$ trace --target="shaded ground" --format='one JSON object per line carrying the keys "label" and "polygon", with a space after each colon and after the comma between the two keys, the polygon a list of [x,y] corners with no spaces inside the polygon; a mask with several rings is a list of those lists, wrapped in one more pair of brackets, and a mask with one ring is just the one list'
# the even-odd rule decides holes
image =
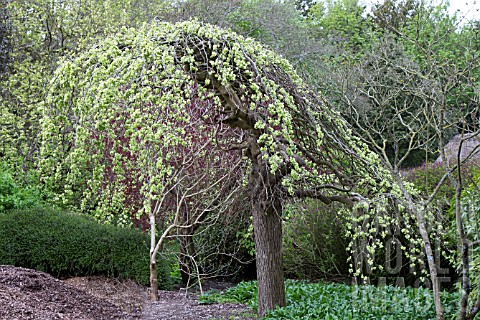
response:
{"label": "shaded ground", "polygon": [[[134,319],[157,320],[166,319],[177,320],[212,319],[254,319],[251,310],[242,305],[228,304],[199,305],[194,295],[179,291],[161,291],[159,295],[159,302],[149,303],[147,288],[130,281],[122,281],[100,277],[86,277],[74,278],[62,281],[42,272],[9,266],[0,266],[0,319],[86,319]],[[224,285],[220,283],[207,286],[207,290],[211,288],[224,289]]]}
{"label": "shaded ground", "polygon": [[171,320],[222,319],[254,319],[252,316],[252,311],[244,306],[235,304],[221,304],[199,305],[194,297],[191,295],[186,296],[185,292],[176,292],[162,291],[159,295],[159,301],[155,303],[150,303],[146,305],[141,319],[148,320],[167,319]]}

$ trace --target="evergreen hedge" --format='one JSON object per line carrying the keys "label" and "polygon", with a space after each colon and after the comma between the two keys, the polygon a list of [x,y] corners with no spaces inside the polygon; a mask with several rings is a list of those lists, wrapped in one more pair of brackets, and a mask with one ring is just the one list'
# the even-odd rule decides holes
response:
{"label": "evergreen hedge", "polygon": [[[57,209],[39,207],[21,210],[11,210],[0,213],[0,264],[30,268],[49,273],[57,277],[100,275],[132,279],[142,284],[149,284],[149,242],[147,236],[138,230],[118,227],[111,225],[103,225],[87,217],[76,214],[67,213]],[[171,264],[163,260],[157,262],[157,267],[159,288],[167,289],[171,285],[170,272]]]}

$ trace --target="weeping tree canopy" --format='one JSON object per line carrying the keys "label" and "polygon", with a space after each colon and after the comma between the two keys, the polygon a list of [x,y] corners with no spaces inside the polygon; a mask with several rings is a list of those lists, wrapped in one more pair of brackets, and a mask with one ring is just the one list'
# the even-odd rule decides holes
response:
{"label": "weeping tree canopy", "polygon": [[374,206],[383,211],[392,188],[389,174],[382,168],[378,159],[358,138],[354,137],[346,122],[322,97],[305,86],[288,62],[253,40],[213,26],[190,21],[176,24],[160,23],[145,26],[139,30],[127,29],[99,44],[71,61],[65,61],[55,74],[48,99],[43,106],[41,164],[45,183],[57,188],[67,202],[82,203],[84,210],[95,211],[103,220],[118,215],[125,217],[133,211],[140,216],[158,214],[170,210],[197,208],[197,217],[201,219],[206,211],[223,210],[241,186],[248,186],[254,223],[259,289],[259,313],[284,303],[284,297],[263,300],[265,296],[278,296],[283,289],[283,277],[281,261],[281,200],[287,197],[312,197],[327,203],[338,201],[352,208],[357,202]]}
{"label": "weeping tree canopy", "polygon": [[[352,134],[346,123],[323,98],[304,85],[289,63],[255,41],[215,27],[194,22],[174,24],[161,23],[146,26],[139,30],[125,30],[81,55],[73,61],[65,61],[55,74],[49,98],[43,109],[43,127],[42,166],[48,174],[47,183],[66,181],[65,195],[81,190],[88,195],[92,188],[113,188],[96,182],[104,180],[104,170],[97,167],[104,157],[99,154],[110,148],[112,166],[130,161],[134,156],[136,169],[141,171],[138,188],[143,196],[155,196],[163,187],[164,178],[170,176],[179,163],[170,159],[177,157],[178,147],[192,148],[209,140],[215,143],[215,149],[224,151],[241,150],[244,160],[250,165],[261,165],[266,182],[285,194],[320,198],[325,202],[335,201],[351,204],[357,194],[364,194],[387,187],[388,180],[375,155]],[[196,135],[201,131],[212,131],[201,141]],[[195,136],[186,132],[196,123]],[[121,122],[121,133],[123,142],[119,141],[118,122]],[[125,190],[118,186],[117,197]]]}

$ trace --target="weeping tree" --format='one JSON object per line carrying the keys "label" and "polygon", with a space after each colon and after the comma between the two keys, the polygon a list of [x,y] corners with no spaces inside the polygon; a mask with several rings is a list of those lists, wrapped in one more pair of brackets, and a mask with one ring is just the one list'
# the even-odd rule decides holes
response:
{"label": "weeping tree", "polygon": [[[382,169],[376,156],[357,138],[353,136],[347,124],[322,97],[305,86],[288,62],[253,40],[219,28],[194,22],[185,22],[175,24],[161,23],[149,25],[137,30],[124,30],[112,38],[108,38],[72,61],[65,61],[57,71],[51,85],[50,95],[43,107],[42,130],[42,170],[45,183],[62,187],[60,191],[66,201],[81,196],[86,210],[113,215],[126,209],[125,200],[134,196],[140,199],[131,209],[139,216],[150,216],[151,238],[152,289],[156,288],[154,271],[155,256],[161,249],[162,241],[174,230],[191,228],[201,223],[208,212],[224,213],[232,197],[240,196],[240,186],[246,188],[253,217],[258,283],[259,313],[262,317],[270,309],[285,305],[282,259],[282,201],[292,196],[315,198],[327,203],[337,201],[351,208],[361,207],[362,213],[383,209],[391,192],[389,175]],[[157,216],[169,214],[169,226],[156,238]],[[129,190],[127,175],[134,175],[135,190]],[[191,212],[185,220],[181,212]]]}

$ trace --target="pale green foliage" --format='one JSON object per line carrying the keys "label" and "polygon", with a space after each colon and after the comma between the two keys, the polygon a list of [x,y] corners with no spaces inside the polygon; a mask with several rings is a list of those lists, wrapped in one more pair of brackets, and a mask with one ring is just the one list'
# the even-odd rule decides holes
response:
{"label": "pale green foliage", "polygon": [[[137,155],[134,166],[143,172],[139,175],[143,185],[140,191],[147,198],[158,200],[166,183],[176,169],[167,163],[169,159],[177,156],[175,147],[179,145],[192,146],[194,137],[185,133],[185,127],[199,119],[190,119],[185,111],[192,102],[194,81],[181,65],[175,65],[176,59],[190,64],[193,71],[196,67],[194,57],[186,55],[178,57],[172,44],[183,33],[198,32],[200,36],[220,38],[235,36],[213,28],[187,23],[175,27],[165,24],[157,27],[146,28],[138,32],[127,30],[113,38],[107,39],[102,45],[79,57],[75,63],[66,62],[57,73],[54,90],[44,115],[44,168],[59,165],[56,172],[60,173],[64,163],[69,167],[66,187],[73,186],[84,173],[87,162],[92,169],[85,198],[94,196],[88,193],[101,187],[103,171],[95,164],[102,160],[94,152],[105,148],[99,140],[92,146],[92,133],[114,139],[118,137],[109,127],[120,115],[125,117],[123,127],[126,138],[130,139],[125,152]],[[220,50],[211,52],[216,58],[209,63],[220,71],[214,75],[223,85],[235,79],[234,71],[225,61],[233,58],[239,68],[247,69],[247,63],[239,43],[234,43],[232,48],[221,48],[214,44]],[[277,120],[273,116],[266,121],[277,124],[284,118],[289,120],[281,102],[277,102],[277,109],[272,105],[271,115],[277,115]],[[65,154],[57,148],[64,146],[56,139],[75,140],[75,149]],[[250,53],[265,50],[251,40],[243,40]],[[266,133],[260,138],[266,141],[264,151],[273,150],[275,141]],[[106,194],[113,192],[121,203],[121,187],[110,185]],[[198,92],[201,99],[210,99],[213,95],[205,88],[199,87]],[[250,88],[258,94],[257,98],[261,104],[268,100],[253,83]],[[113,156],[117,171],[122,163],[121,155],[117,154]],[[73,95],[73,88],[83,88],[84,94]],[[71,131],[72,137],[58,134],[65,130]],[[221,108],[219,98],[209,100]],[[271,163],[274,168],[278,157],[271,157]],[[270,81],[271,91],[279,87]],[[101,210],[111,211],[111,207],[104,208],[100,205]],[[57,183],[61,176],[52,177]],[[187,53],[193,54],[193,50],[186,48]],[[264,59],[268,57],[265,53],[259,57]],[[66,162],[58,162],[59,158],[64,158]],[[120,50],[119,44],[125,48]]]}
{"label": "pale green foliage", "polygon": [[[352,240],[346,249],[352,254],[348,259],[350,266],[350,272],[356,277],[360,277],[366,281],[368,276],[374,274],[384,274],[391,271],[385,270],[385,246],[390,240],[395,242],[390,248],[398,245],[400,250],[409,263],[408,267],[413,270],[412,275],[418,277],[427,275],[427,270],[424,263],[423,242],[419,234],[415,215],[403,206],[400,194],[393,190],[391,195],[386,197],[380,195],[369,200],[358,203],[352,212],[343,211],[343,215],[347,221],[346,225],[347,231],[346,236]],[[432,234],[438,229],[432,214],[427,212],[427,220],[432,223]],[[415,189],[409,187],[409,190],[415,193]],[[383,254],[378,256],[379,252]]]}
{"label": "pale green foliage", "polygon": [[[390,175],[382,168],[378,159],[351,131],[346,123],[325,100],[305,87],[289,63],[254,41],[215,27],[194,22],[185,22],[173,25],[165,23],[152,24],[137,30],[125,29],[114,37],[108,38],[73,61],[66,61],[55,73],[48,101],[43,105],[42,168],[45,183],[52,185],[65,185],[63,195],[66,202],[80,196],[85,210],[94,210],[102,220],[111,220],[114,214],[126,216],[130,208],[123,205],[129,196],[123,175],[132,168],[137,183],[135,192],[143,199],[137,214],[152,213],[154,203],[161,203],[172,188],[177,188],[195,158],[200,159],[213,151],[223,153],[216,145],[227,149],[255,139],[259,150],[250,149],[249,161],[264,164],[273,178],[279,175],[284,191],[294,195],[311,190],[321,192],[326,201],[333,201],[338,194],[345,199],[355,197],[364,199],[353,209],[366,213],[353,222],[375,217],[384,229],[395,220],[381,219],[387,211],[387,198],[400,196],[393,187]],[[351,225],[356,238],[372,238],[366,250],[373,252],[381,242],[371,237],[378,232],[375,228],[360,229]],[[200,172],[193,172],[188,179],[200,180]],[[192,112],[192,106],[199,106],[200,114]],[[405,230],[409,235],[412,228],[408,225]],[[207,150],[201,144],[214,146]],[[226,125],[232,118],[236,124]],[[240,129],[247,130],[245,136]],[[199,134],[204,140],[198,141]]]}
{"label": "pale green foliage", "polygon": [[83,50],[98,38],[115,32],[122,26],[136,26],[153,18],[154,13],[163,8],[164,1],[96,0],[46,0],[32,1],[7,1],[6,6],[12,31],[11,40],[12,46],[10,71],[0,83],[2,93],[0,97],[0,134],[2,138],[0,142],[0,157],[13,163],[20,164],[26,169],[36,165],[35,159],[38,149],[39,114],[38,109],[40,103],[44,100],[49,81],[61,58]]}

